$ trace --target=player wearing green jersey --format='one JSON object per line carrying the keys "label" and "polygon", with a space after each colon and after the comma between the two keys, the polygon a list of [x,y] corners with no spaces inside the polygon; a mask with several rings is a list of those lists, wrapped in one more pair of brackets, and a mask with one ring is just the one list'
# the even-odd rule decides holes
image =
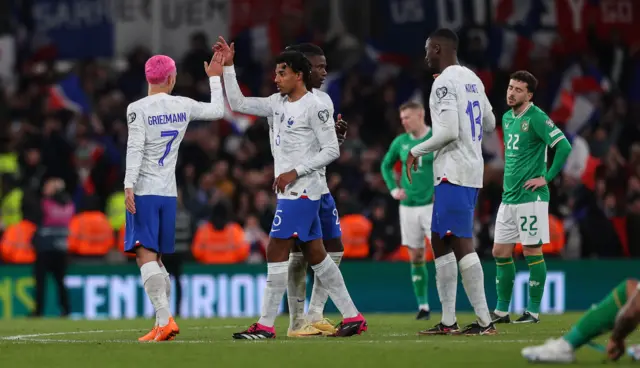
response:
{"label": "player wearing green jersey", "polygon": [[[571,150],[571,146],[560,129],[556,126],[543,111],[531,102],[537,83],[536,78],[526,70],[512,73],[507,92],[507,104],[512,108],[504,114],[502,121],[505,156],[503,195],[496,219],[493,252],[497,268],[496,284],[498,300],[492,319],[494,323],[510,323],[509,311],[516,271],[512,255],[515,243],[520,242],[523,246],[523,253],[529,267],[529,298],[526,311],[515,323],[538,323],[541,303],[546,279],[546,267],[542,251],[542,245],[550,241],[548,216],[549,190],[547,185],[561,170]],[[552,166],[547,171],[547,146],[556,150]]]}
{"label": "player wearing green jersey", "polygon": [[[616,286],[599,304],[592,306],[563,337],[555,339],[548,339],[543,345],[525,347],[521,352],[524,358],[531,362],[544,363],[570,363],[575,361],[575,351],[587,344],[593,339],[610,330],[612,332],[606,348],[608,359],[617,360],[625,353],[625,340],[636,328],[640,322],[640,285],[636,279],[626,279]],[[636,345],[629,348],[627,354],[631,356],[633,360],[640,360],[640,345]]]}
{"label": "player wearing green jersey", "polygon": [[428,275],[425,260],[425,236],[431,238],[431,221],[432,217],[434,184],[433,173],[433,153],[418,158],[418,169],[413,174],[414,185],[410,185],[406,175],[401,175],[399,187],[393,172],[393,166],[400,159],[404,168],[411,148],[431,137],[431,129],[425,124],[425,110],[422,104],[415,102],[407,102],[400,107],[400,118],[406,133],[399,136],[393,141],[381,164],[381,171],[386,184],[393,198],[400,201],[400,206],[399,210],[402,245],[408,247],[411,264],[411,276],[419,310],[416,319],[423,320],[429,320],[430,312],[428,301]]}

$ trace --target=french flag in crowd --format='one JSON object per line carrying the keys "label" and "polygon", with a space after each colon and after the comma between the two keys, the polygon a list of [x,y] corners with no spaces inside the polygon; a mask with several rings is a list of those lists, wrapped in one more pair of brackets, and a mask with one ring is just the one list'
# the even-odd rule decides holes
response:
{"label": "french flag in crowd", "polygon": [[242,134],[255,122],[256,118],[255,116],[249,115],[244,114],[232,111],[228,103],[229,102],[225,102],[225,108],[224,113],[222,119],[230,123],[233,130],[236,134]]}
{"label": "french flag in crowd", "polygon": [[610,84],[608,80],[597,68],[593,67],[582,69],[579,64],[575,64],[567,69],[563,75],[562,81],[551,112],[550,116],[553,121],[560,122],[565,122],[564,126],[566,133],[573,134],[579,133],[599,112],[595,105],[590,98],[592,94],[600,94],[610,89]]}
{"label": "french flag in crowd", "polygon": [[91,113],[91,106],[89,98],[82,88],[80,78],[75,74],[69,74],[67,77],[49,88],[48,107],[53,110],[57,110],[66,109],[78,113],[87,115]]}
{"label": "french flag in crowd", "polygon": [[494,65],[504,70],[517,70],[524,69],[529,65],[531,57],[535,56],[541,58],[548,57],[555,39],[555,34],[548,32],[540,22],[546,11],[541,1],[523,0],[497,0],[495,10],[496,16],[495,20],[498,27],[494,28],[490,33],[491,49],[491,54],[495,56]]}
{"label": "french flag in crowd", "polygon": [[497,29],[492,35],[492,40],[490,48],[493,49],[490,55],[494,55],[498,58],[494,61],[494,65],[503,70],[517,70],[524,69],[528,63],[535,45],[531,39],[523,36],[514,30],[506,29]]}
{"label": "french flag in crowd", "polygon": [[491,33],[491,55],[495,55],[497,58],[494,62],[497,67],[504,70],[515,70],[524,68],[528,62],[535,45],[532,39],[532,34],[535,30],[533,25],[535,22],[530,21],[535,9],[532,10],[531,1],[525,1],[519,2],[519,6],[515,6],[514,0],[498,0],[495,6],[496,16],[495,20],[499,27],[494,29]]}

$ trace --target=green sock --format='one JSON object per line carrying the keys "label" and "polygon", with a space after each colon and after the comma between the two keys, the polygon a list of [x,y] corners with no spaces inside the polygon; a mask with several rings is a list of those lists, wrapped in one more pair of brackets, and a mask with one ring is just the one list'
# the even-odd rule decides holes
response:
{"label": "green sock", "polygon": [[417,301],[418,305],[422,307],[427,306],[428,308],[428,295],[427,291],[428,285],[428,277],[427,268],[425,263],[411,263],[411,274],[414,291]]}
{"label": "green sock", "polygon": [[544,291],[547,271],[543,255],[538,255],[534,256],[524,256],[528,265],[530,273],[529,278],[529,297],[527,311],[536,314],[540,313],[540,306]]}
{"label": "green sock", "polygon": [[624,280],[597,305],[593,306],[590,310],[586,312],[567,334],[563,337],[575,350],[599,335],[613,328],[618,311],[627,302],[627,295],[626,291],[627,285],[627,280]]}
{"label": "green sock", "polygon": [[496,272],[496,277],[497,303],[496,310],[502,312],[508,313],[513,290],[513,286],[515,281],[516,269],[512,257],[504,258],[498,257],[495,258],[497,271]]}

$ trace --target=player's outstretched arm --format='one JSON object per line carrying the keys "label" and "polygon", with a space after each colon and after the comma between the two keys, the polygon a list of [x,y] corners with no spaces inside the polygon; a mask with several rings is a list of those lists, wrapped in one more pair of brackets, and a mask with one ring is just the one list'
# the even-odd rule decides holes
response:
{"label": "player's outstretched arm", "polygon": [[628,298],[627,302],[620,310],[616,319],[615,323],[607,349],[610,358],[616,360],[624,354],[624,341],[636,328],[640,322],[640,292],[637,288],[632,295]]}
{"label": "player's outstretched arm", "polygon": [[144,118],[142,112],[130,104],[127,109],[127,114],[128,136],[126,156],[126,167],[124,185],[124,189],[133,188],[137,181],[142,163],[146,130],[143,122]]}
{"label": "player's outstretched arm", "polygon": [[413,147],[410,152],[416,158],[438,150],[444,147],[457,139],[459,134],[458,115],[456,110],[442,110],[437,121],[433,123],[432,137],[425,141]]}
{"label": "player's outstretched arm", "polygon": [[335,129],[335,123],[333,117],[326,106],[321,105],[311,110],[311,126],[320,145],[320,151],[315,155],[295,168],[298,177],[306,175],[313,171],[318,170],[327,166],[339,157],[340,153],[338,141]]}
{"label": "player's outstretched arm", "polygon": [[222,55],[224,68],[223,73],[224,82],[227,99],[231,108],[233,111],[263,117],[268,117],[272,115],[271,101],[270,98],[265,98],[245,97],[242,92],[237,82],[233,59],[235,54],[234,43],[228,44],[224,38],[220,36],[217,43],[214,47],[214,51]]}
{"label": "player's outstretched arm", "polygon": [[227,99],[232,110],[236,112],[264,117],[272,116],[273,112],[271,105],[271,99],[269,98],[245,97],[242,92],[238,84],[235,70],[233,65],[224,67],[223,75],[226,94]]}
{"label": "player's outstretched arm", "polygon": [[210,63],[205,62],[204,65],[205,71],[209,77],[210,91],[210,103],[199,102],[189,99],[191,105],[190,110],[190,120],[217,120],[222,118],[224,114],[224,99],[221,81],[223,57],[222,53],[215,53]]}

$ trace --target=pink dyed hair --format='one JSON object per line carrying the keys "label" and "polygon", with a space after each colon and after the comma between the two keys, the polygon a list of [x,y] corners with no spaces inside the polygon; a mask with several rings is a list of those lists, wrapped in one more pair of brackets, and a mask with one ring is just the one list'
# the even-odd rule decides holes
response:
{"label": "pink dyed hair", "polygon": [[176,68],[175,61],[168,56],[162,55],[155,55],[149,58],[145,64],[145,73],[146,79],[149,84],[162,84],[166,83],[169,76],[176,73]]}

